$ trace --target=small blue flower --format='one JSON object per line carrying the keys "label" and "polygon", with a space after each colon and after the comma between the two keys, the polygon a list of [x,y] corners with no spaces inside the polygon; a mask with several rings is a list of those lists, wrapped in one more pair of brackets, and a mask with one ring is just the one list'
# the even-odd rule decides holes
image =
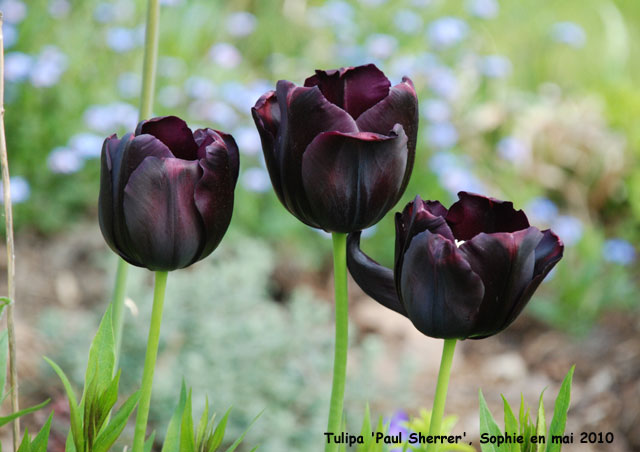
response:
{"label": "small blue flower", "polygon": [[244,171],[242,177],[242,184],[245,189],[252,192],[263,193],[269,191],[271,188],[271,181],[268,172],[264,168],[258,167],[253,167]]}
{"label": "small blue flower", "polygon": [[559,215],[551,222],[551,228],[563,241],[565,245],[570,246],[575,244],[582,238],[584,226],[578,218],[568,215]]}
{"label": "small blue flower", "polygon": [[117,86],[119,94],[124,98],[136,98],[140,95],[141,83],[141,78],[140,74],[131,72],[126,72],[119,75],[117,81]]}
{"label": "small blue flower", "polygon": [[51,16],[56,19],[61,19],[67,17],[71,10],[71,6],[68,0],[49,0],[48,11]]}
{"label": "small blue flower", "polygon": [[105,105],[93,105],[86,109],[83,116],[87,126],[92,130],[103,133],[111,133],[120,128],[124,128],[131,129],[138,121],[138,109],[132,105],[122,102],[117,102]]}
{"label": "small blue flower", "polygon": [[258,155],[262,149],[259,135],[254,127],[242,126],[235,129],[232,135],[234,136],[240,152],[246,155]]}
{"label": "small blue flower", "polygon": [[536,197],[529,202],[526,207],[525,210],[530,219],[532,224],[550,224],[554,218],[558,215],[558,208],[554,202],[547,198],[541,197]]}
{"label": "small blue flower", "polygon": [[422,17],[418,14],[410,10],[406,9],[401,9],[395,13],[393,20],[394,25],[397,30],[403,33],[408,34],[416,34],[421,30],[423,26],[423,22]]}
{"label": "small blue flower", "polygon": [[573,47],[579,48],[585,45],[587,36],[583,28],[579,25],[573,22],[566,21],[564,22],[559,22],[552,25],[551,32],[552,39],[560,43],[566,44]]}
{"label": "small blue flower", "polygon": [[104,139],[100,134],[86,133],[79,133],[71,137],[68,146],[72,150],[80,157],[86,159],[95,158],[99,158],[101,154],[101,150]]}
{"label": "small blue flower", "polygon": [[35,62],[33,56],[20,52],[10,52],[5,55],[5,66],[4,70],[5,74],[5,79],[10,82],[17,82],[22,81],[29,77],[32,68]]}
{"label": "small blue flower", "polygon": [[190,76],[185,82],[185,90],[188,96],[195,99],[210,99],[214,97],[217,91],[216,86],[208,78],[197,76]]}
{"label": "small blue flower", "polygon": [[255,15],[245,11],[238,11],[230,14],[226,20],[226,27],[229,34],[236,37],[242,37],[250,35],[255,29],[257,22]]}
{"label": "small blue flower", "polygon": [[8,49],[14,46],[18,39],[18,32],[17,28],[13,24],[7,23],[2,23],[3,41],[3,48]]}
{"label": "small blue flower", "polygon": [[494,18],[498,15],[499,11],[499,3],[495,0],[469,0],[467,3],[467,9],[470,14],[476,17],[483,19],[490,19]]}
{"label": "small blue flower", "polygon": [[459,87],[458,79],[454,72],[449,67],[441,66],[432,70],[431,70],[428,82],[430,89],[436,94],[447,99],[452,99],[457,95]]}
{"label": "small blue flower", "polygon": [[429,100],[422,102],[420,108],[422,116],[426,118],[429,121],[434,123],[447,122],[451,117],[451,108],[448,103],[440,99],[429,99]]}
{"label": "small blue flower", "polygon": [[59,50],[56,46],[48,45],[43,48],[30,71],[30,80],[32,85],[36,87],[49,87],[57,84],[60,78],[67,68],[68,64],[68,56]]}
{"label": "small blue flower", "polygon": [[469,29],[468,24],[464,21],[456,17],[442,17],[430,23],[428,29],[428,38],[431,45],[436,48],[440,49],[450,47],[462,41],[468,35]]}
{"label": "small blue flower", "polygon": [[238,49],[232,44],[224,42],[220,42],[212,46],[209,51],[209,55],[216,65],[228,69],[238,66],[242,61],[242,56]]}
{"label": "small blue flower", "polygon": [[490,55],[483,58],[481,64],[481,71],[486,77],[493,78],[504,78],[511,74],[512,70],[512,66],[511,62],[507,57],[500,55]]}
{"label": "small blue flower", "polygon": [[102,2],[97,4],[94,10],[93,15],[94,19],[101,23],[108,23],[112,22],[115,18],[116,10],[115,12],[115,7],[112,3]]}
{"label": "small blue flower", "polygon": [[459,135],[454,125],[448,122],[441,122],[439,123],[434,123],[427,126],[426,137],[428,144],[432,147],[438,149],[446,149],[451,148],[457,144]]}
{"label": "small blue flower", "polygon": [[390,35],[384,34],[372,34],[367,39],[365,44],[368,54],[377,59],[385,59],[391,56],[395,51],[398,45],[398,42],[396,38]]}
{"label": "small blue flower", "polygon": [[507,136],[500,140],[497,145],[497,151],[499,156],[504,159],[513,163],[519,163],[521,164],[529,160],[531,151],[528,145],[518,138],[511,136]]}
{"label": "small blue flower", "polygon": [[3,22],[10,24],[18,24],[24,20],[27,14],[27,7],[25,3],[21,1],[17,0],[4,0],[0,2],[0,10],[3,14]]}
{"label": "small blue flower", "polygon": [[64,147],[56,147],[49,155],[47,161],[49,167],[52,172],[60,174],[71,174],[76,172],[83,168],[84,164],[84,159],[79,154],[68,148]]}
{"label": "small blue flower", "polygon": [[629,242],[623,239],[617,238],[606,240],[603,247],[602,254],[605,261],[618,264],[625,266],[631,265],[636,260],[636,251],[633,245]]}
{"label": "small blue flower", "polygon": [[[31,191],[30,186],[28,182],[24,177],[20,176],[14,176],[10,178],[10,182],[11,204],[18,204],[26,201],[29,199]],[[0,203],[4,205],[4,197],[3,186],[0,182]]]}
{"label": "small blue flower", "polygon": [[137,30],[123,27],[115,27],[107,30],[107,34],[106,41],[108,46],[113,50],[119,53],[124,53],[132,50],[136,48],[141,44],[139,40]]}

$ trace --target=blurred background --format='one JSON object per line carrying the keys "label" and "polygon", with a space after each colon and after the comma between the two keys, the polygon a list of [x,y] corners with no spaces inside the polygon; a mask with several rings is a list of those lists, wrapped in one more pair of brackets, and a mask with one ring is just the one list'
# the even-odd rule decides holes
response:
{"label": "blurred background", "polygon": [[[155,115],[177,114],[193,127],[212,127],[233,134],[241,150],[241,169],[232,224],[222,245],[208,260],[171,275],[151,417],[161,439],[184,377],[194,389],[196,411],[202,409],[206,394],[220,413],[233,405],[229,430],[237,435],[260,410],[266,410],[246,438],[264,451],[312,451],[322,439],[330,389],[333,328],[330,242],[328,234],[307,228],[284,210],[272,190],[249,108],[281,78],[300,84],[316,70],[375,62],[395,84],[408,74],[420,95],[420,128],[414,174],[398,211],[417,194],[449,205],[463,189],[513,201],[537,227],[553,229],[566,243],[565,257],[543,284],[521,318],[509,330],[492,339],[462,342],[455,361],[448,410],[460,418],[454,431],[478,436],[477,389],[482,388],[490,406],[499,412],[501,392],[516,403],[522,391],[531,406],[546,386],[550,404],[571,364],[577,365],[568,431],[613,431],[615,440],[606,451],[640,451],[640,329],[637,245],[640,233],[640,3],[634,0],[566,0],[562,2],[475,0],[297,0],[251,1],[163,0]],[[110,296],[116,259],[103,242],[96,222],[100,149],[105,136],[134,130],[137,120],[146,4],[140,0],[0,0],[4,17],[6,125],[17,236],[19,351],[23,404],[52,397],[58,443],[68,418],[61,386],[40,356],[51,356],[69,373],[80,393],[89,344]],[[347,424],[358,431],[366,402],[383,417],[430,408],[442,343],[416,333],[409,321],[381,308],[351,284],[351,344],[347,396]],[[151,300],[151,277],[147,271],[131,270],[124,348],[122,392],[131,393],[140,380]],[[393,214],[365,232],[363,250],[390,267],[394,243]],[[46,419],[47,410],[25,421],[34,427]],[[605,450],[577,444],[568,450]]]}

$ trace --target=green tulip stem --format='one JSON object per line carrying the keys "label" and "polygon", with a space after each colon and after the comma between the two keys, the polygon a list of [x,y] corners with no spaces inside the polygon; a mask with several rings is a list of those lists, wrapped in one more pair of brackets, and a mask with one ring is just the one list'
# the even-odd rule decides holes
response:
{"label": "green tulip stem", "polygon": [[124,304],[127,278],[129,266],[123,259],[119,258],[118,263],[112,301],[113,311],[113,324],[116,349],[116,363],[114,367],[114,372],[117,372],[122,340],[122,334],[124,319]]}
{"label": "green tulip stem", "polygon": [[[457,339],[445,339],[444,342],[440,368],[437,381],[436,390],[431,417],[429,432],[429,436],[441,435],[442,421],[445,405],[453,358]],[[435,443],[427,445],[427,452],[435,452],[437,447]]]}
{"label": "green tulip stem", "polygon": [[[348,302],[346,256],[346,241],[347,235],[342,233],[333,233],[334,280],[335,298],[335,321],[336,325],[335,338],[335,346],[333,378],[330,407],[327,432],[338,434],[342,430],[341,426],[343,410],[343,401],[345,388],[348,342]],[[328,452],[336,449],[337,445],[328,441],[324,450]]]}
{"label": "green tulip stem", "polygon": [[155,77],[157,64],[158,48],[159,22],[159,0],[149,0],[148,2],[143,68],[143,72],[140,109],[140,120],[148,119],[152,116],[154,94],[155,90]]}
{"label": "green tulip stem", "polygon": [[143,452],[152,390],[152,386],[155,366],[158,350],[160,331],[168,272],[164,271],[157,271],[155,274],[155,282],[153,303],[150,326],[142,380],[141,394],[137,411],[134,438],[132,452]]}

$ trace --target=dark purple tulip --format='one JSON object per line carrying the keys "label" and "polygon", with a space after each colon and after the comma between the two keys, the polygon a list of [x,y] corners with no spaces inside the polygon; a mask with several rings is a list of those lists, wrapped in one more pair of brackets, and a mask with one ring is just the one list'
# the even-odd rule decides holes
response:
{"label": "dark purple tulip", "polygon": [[417,97],[411,80],[407,78],[394,87],[374,64],[363,66],[324,71],[319,70],[300,87],[288,81],[280,80],[275,90],[264,94],[252,109],[253,118],[260,134],[266,163],[275,192],[282,203],[292,214],[307,225],[333,232],[349,232],[366,228],[378,222],[397,202],[406,188],[414,162],[418,121]]}
{"label": "dark purple tulip", "polygon": [[174,116],[166,116],[140,122],[134,134],[130,133],[119,139],[115,134],[107,138],[103,145],[101,160],[101,181],[99,201],[99,221],[101,230],[108,245],[126,261],[137,266],[166,271],[186,267],[209,255],[219,244],[231,220],[235,185],[238,177],[239,155],[233,136],[209,129],[199,129],[192,133],[184,121]]}
{"label": "dark purple tulip", "polygon": [[550,230],[541,231],[530,225],[525,214],[521,210],[515,211],[512,203],[460,191],[458,201],[448,210],[437,201],[423,201],[418,197],[406,206],[403,212],[396,214],[396,239],[394,272],[380,265],[365,255],[359,248],[360,232],[349,235],[347,256],[349,270],[358,285],[369,295],[385,306],[409,318],[417,329],[428,336],[448,339],[483,338],[500,332],[513,322],[523,309],[540,283],[562,256],[564,247],[562,241]]}

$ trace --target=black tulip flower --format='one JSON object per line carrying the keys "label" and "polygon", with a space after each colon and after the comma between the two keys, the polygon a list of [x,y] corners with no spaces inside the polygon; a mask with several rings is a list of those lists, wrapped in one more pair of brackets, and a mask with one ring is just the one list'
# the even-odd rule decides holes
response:
{"label": "black tulip flower", "polygon": [[514,210],[512,203],[460,191],[458,201],[448,210],[437,201],[423,201],[418,197],[396,216],[395,266],[393,271],[380,265],[365,255],[359,248],[360,233],[350,234],[348,242],[348,267],[355,280],[365,292],[382,304],[409,318],[417,329],[428,336],[447,339],[484,338],[500,332],[513,322],[523,309],[541,282],[563,255],[563,242],[550,230],[541,231],[530,225],[526,216],[521,210]]}
{"label": "black tulip flower", "polygon": [[101,160],[101,181],[99,201],[99,221],[101,230],[108,245],[129,263],[156,271],[166,271],[186,267],[209,255],[219,244],[231,220],[235,188],[239,167],[238,149],[232,136],[210,129],[199,129],[192,133],[184,121],[174,116],[149,119],[139,124],[134,134],[130,133],[119,139],[115,134],[107,138],[103,145]]}
{"label": "black tulip flower", "polygon": [[264,94],[253,107],[252,114],[260,135],[267,166],[275,192],[282,203],[292,214],[307,225],[333,232],[349,232],[366,228],[378,222],[397,202],[406,188],[414,162],[418,121],[417,97],[410,79],[404,78],[402,82],[392,87],[390,82],[374,64],[324,71],[319,70],[300,87],[286,80],[279,80],[275,90]]}

